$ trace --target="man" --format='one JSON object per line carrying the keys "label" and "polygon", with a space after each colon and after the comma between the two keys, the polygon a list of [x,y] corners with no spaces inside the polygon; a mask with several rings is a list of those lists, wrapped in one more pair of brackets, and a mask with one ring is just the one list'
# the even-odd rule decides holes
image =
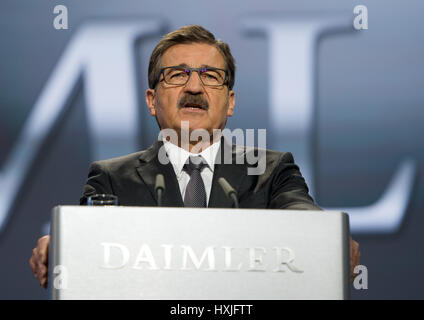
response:
{"label": "man", "polygon": [[[164,175],[166,183],[166,192],[163,199],[164,206],[233,207],[233,202],[227,198],[218,182],[219,177],[224,177],[237,192],[240,207],[251,208],[269,208],[311,210],[321,210],[309,195],[307,186],[290,153],[245,148],[236,146],[223,139],[221,133],[225,126],[227,118],[233,115],[235,104],[235,94],[233,90],[235,71],[235,64],[228,45],[214,37],[210,32],[199,26],[186,26],[168,34],[156,46],[150,59],[148,75],[149,88],[146,92],[146,103],[152,116],[156,117],[159,126],[163,133],[162,138],[146,150],[118,158],[96,162],[91,165],[80,203],[86,205],[88,197],[99,193],[113,194],[118,197],[120,205],[143,206],[156,206],[157,202],[154,187],[156,175],[160,173]],[[47,287],[47,264],[49,236],[40,238],[30,260],[31,268],[43,287]],[[359,245],[351,239],[351,269],[359,263]],[[258,160],[256,165],[264,164],[261,174],[248,174],[256,166],[246,161],[256,156]]]}

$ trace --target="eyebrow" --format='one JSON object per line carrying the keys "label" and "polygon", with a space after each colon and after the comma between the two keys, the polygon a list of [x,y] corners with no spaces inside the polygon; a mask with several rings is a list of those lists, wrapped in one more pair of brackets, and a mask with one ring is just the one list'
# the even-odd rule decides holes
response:
{"label": "eyebrow", "polygon": [[[187,64],[185,63],[181,63],[179,65],[175,65],[178,67],[189,68],[191,67]],[[209,65],[203,64],[198,68],[217,68],[219,67],[214,67]]]}

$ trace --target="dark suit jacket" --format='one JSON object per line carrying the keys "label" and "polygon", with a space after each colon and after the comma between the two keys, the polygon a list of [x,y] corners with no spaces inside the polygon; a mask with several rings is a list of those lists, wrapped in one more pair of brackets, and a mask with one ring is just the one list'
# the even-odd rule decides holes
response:
{"label": "dark suit jacket", "polygon": [[[218,156],[221,161],[215,165],[211,191],[208,207],[233,207],[232,201],[227,198],[218,182],[219,177],[224,177],[233,187],[237,191],[240,208],[268,208],[314,210],[321,210],[314,202],[308,193],[308,188],[291,153],[268,150],[263,150],[261,157],[265,157],[266,168],[264,173],[260,175],[247,175],[249,166],[253,168],[258,164],[249,164],[246,160],[251,152],[257,156],[258,148],[239,147],[222,138]],[[165,180],[166,189],[163,199],[163,206],[180,207],[184,206],[176,176],[171,163],[164,165],[159,162],[158,155],[159,149],[163,146],[163,142],[158,141],[148,149],[121,157],[91,163],[87,180],[80,203],[85,205],[89,196],[97,193],[112,194],[118,197],[120,205],[129,206],[157,206],[157,200],[154,190],[155,178],[158,173],[163,173]],[[237,157],[245,160],[243,164],[236,164]]]}

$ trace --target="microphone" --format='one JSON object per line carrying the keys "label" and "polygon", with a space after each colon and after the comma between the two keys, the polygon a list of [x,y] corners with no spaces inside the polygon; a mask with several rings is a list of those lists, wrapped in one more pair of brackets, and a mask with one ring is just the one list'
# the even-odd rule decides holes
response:
{"label": "microphone", "polygon": [[155,182],[155,186],[154,190],[157,197],[158,202],[158,206],[162,206],[162,196],[165,191],[165,187],[164,176],[161,174],[157,174],[156,177]]}
{"label": "microphone", "polygon": [[234,189],[228,182],[225,178],[221,177],[218,180],[219,183],[227,197],[234,202],[235,208],[239,208],[239,205],[237,197],[237,193]]}

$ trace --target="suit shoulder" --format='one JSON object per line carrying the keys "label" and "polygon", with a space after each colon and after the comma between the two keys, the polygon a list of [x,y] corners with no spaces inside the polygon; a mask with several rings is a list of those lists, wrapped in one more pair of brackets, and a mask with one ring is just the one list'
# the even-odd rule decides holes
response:
{"label": "suit shoulder", "polygon": [[142,155],[144,151],[139,151],[137,152],[121,156],[103,160],[94,161],[91,165],[91,167],[100,167],[100,168],[112,171],[118,170],[123,167],[131,166],[135,166],[139,163],[139,159],[141,155]]}
{"label": "suit shoulder", "polygon": [[275,150],[255,147],[242,147],[236,146],[239,148],[243,148],[244,152],[245,152],[246,156],[253,155],[259,159],[265,157],[267,163],[294,163],[294,159],[292,153],[290,152],[283,152]]}

